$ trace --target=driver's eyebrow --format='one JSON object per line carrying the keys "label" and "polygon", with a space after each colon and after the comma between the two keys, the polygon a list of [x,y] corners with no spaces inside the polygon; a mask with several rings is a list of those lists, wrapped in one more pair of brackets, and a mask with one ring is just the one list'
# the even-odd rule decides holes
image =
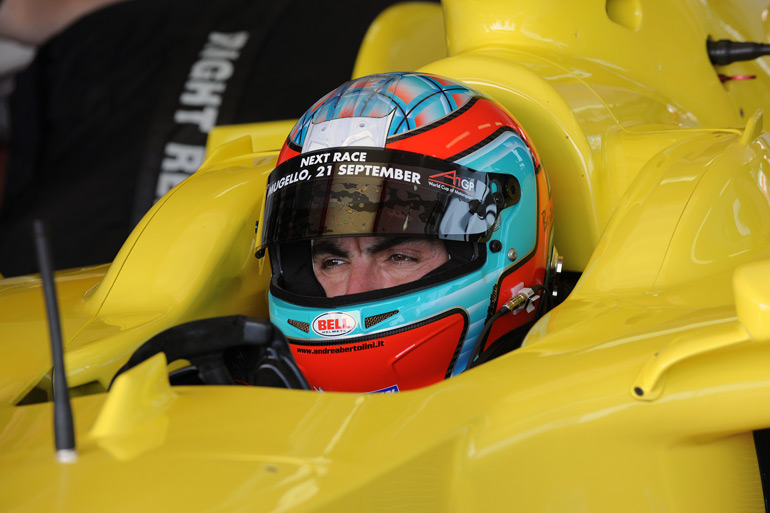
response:
{"label": "driver's eyebrow", "polygon": [[[341,247],[336,240],[321,240],[312,244],[312,253],[313,257],[320,254],[344,258],[349,257],[348,252]],[[376,241],[364,249],[365,253],[370,254],[375,254],[379,252],[384,251],[410,240],[412,240],[406,237],[381,237],[374,240]]]}
{"label": "driver's eyebrow", "polygon": [[312,256],[314,257],[319,254],[329,255],[344,258],[348,256],[348,252],[341,248],[337,242],[328,240],[322,240],[317,242],[313,240],[312,247]]}
{"label": "driver's eyebrow", "polygon": [[373,254],[390,249],[401,244],[406,242],[411,239],[404,237],[383,237],[378,239],[370,246],[366,248],[366,253]]}

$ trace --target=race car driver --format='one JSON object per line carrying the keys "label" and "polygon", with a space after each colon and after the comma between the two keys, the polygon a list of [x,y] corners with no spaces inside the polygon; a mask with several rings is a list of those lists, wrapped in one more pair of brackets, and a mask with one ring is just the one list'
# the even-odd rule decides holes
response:
{"label": "race car driver", "polygon": [[553,261],[551,198],[546,173],[530,140],[515,118],[491,98],[453,79],[421,73],[388,73],[363,77],[344,84],[317,101],[300,119],[287,138],[268,182],[257,257],[269,256],[273,276],[269,296],[270,319],[288,338],[295,360],[309,382],[317,391],[396,392],[429,385],[457,374],[493,356],[517,347],[528,329],[547,307],[544,298]]}

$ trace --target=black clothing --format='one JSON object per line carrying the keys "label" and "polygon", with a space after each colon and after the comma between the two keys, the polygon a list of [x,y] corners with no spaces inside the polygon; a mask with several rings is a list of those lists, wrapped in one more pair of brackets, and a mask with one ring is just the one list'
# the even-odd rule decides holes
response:
{"label": "black clothing", "polygon": [[269,2],[250,0],[133,0],[112,5],[86,16],[42,46],[32,64],[18,76],[16,88],[10,100],[10,156],[5,196],[0,206],[0,273],[9,276],[37,272],[30,228],[33,218],[47,218],[56,269],[111,262],[137,221],[159,196],[197,168],[212,121],[219,125],[296,118],[323,95],[350,78],[357,51],[370,22],[393,0],[362,2],[346,0],[284,0]]}

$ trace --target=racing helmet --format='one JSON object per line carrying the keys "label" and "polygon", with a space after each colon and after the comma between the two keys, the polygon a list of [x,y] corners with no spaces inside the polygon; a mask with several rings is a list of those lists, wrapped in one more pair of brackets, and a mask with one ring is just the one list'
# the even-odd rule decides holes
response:
{"label": "racing helmet", "polygon": [[[286,140],[268,180],[257,244],[257,257],[269,256],[272,273],[269,295],[269,318],[286,336],[296,362],[312,387],[322,391],[393,392],[417,388],[449,378],[472,366],[480,354],[518,332],[519,344],[523,333],[544,310],[542,296],[552,252],[552,202],[547,178],[536,152],[519,123],[501,106],[480,92],[454,80],[428,73],[379,73],[347,82],[320,99],[299,119]],[[378,290],[327,298],[312,268],[312,244],[319,239],[350,236],[430,238],[444,241],[449,261],[414,282]]]}

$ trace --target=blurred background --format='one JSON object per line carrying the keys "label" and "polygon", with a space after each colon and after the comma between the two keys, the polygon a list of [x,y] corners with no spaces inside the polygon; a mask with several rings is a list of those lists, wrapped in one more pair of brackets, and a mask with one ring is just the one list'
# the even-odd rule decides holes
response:
{"label": "blurred background", "polygon": [[136,223],[162,195],[197,169],[203,158],[207,134],[213,126],[297,118],[319,98],[351,77],[358,49],[371,22],[395,0],[282,0],[274,3],[239,0],[0,0],[0,155],[0,274],[9,277],[37,272],[30,228],[34,218],[47,219],[55,268],[63,269],[111,262]]}

